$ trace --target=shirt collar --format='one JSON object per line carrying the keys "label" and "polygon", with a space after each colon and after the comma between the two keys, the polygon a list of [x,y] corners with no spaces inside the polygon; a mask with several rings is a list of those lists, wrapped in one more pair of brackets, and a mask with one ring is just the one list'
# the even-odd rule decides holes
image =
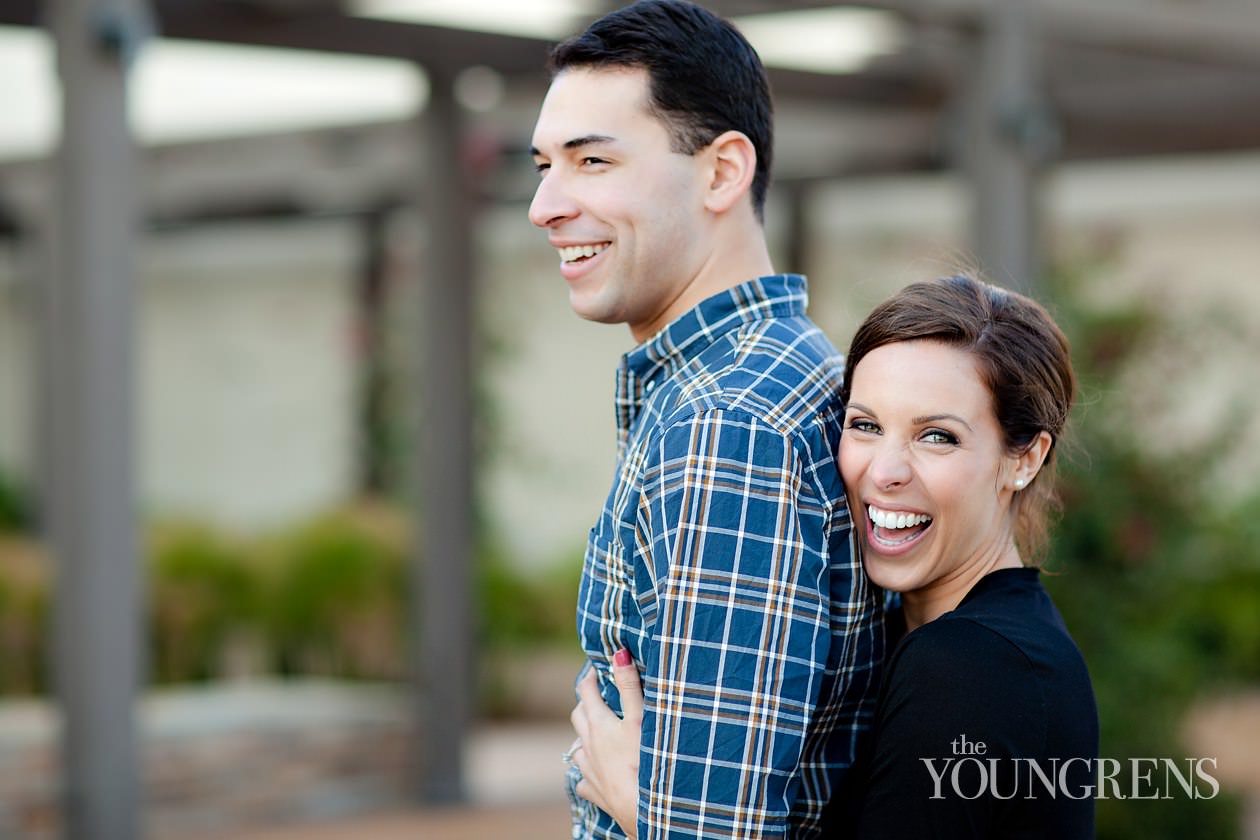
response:
{"label": "shirt collar", "polygon": [[668,375],[700,354],[722,335],[745,324],[773,317],[804,316],[808,301],[806,277],[799,274],[777,274],[756,278],[709,297],[670,323],[654,336],[623,356],[618,373],[617,410],[620,428],[627,428],[641,401],[645,390],[651,390],[660,378]]}

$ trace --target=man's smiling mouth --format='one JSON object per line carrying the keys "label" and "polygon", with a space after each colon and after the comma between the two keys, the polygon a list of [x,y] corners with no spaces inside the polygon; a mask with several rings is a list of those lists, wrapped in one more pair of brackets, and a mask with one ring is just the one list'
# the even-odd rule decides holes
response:
{"label": "man's smiling mouth", "polygon": [[597,255],[610,246],[610,242],[597,243],[560,247],[558,250],[563,263],[578,263]]}

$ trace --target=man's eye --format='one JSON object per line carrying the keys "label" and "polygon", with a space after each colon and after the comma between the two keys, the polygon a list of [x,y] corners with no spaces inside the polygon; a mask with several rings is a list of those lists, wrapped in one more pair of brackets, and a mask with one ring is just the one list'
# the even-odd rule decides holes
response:
{"label": "man's eye", "polygon": [[584,165],[596,165],[609,163],[605,159],[594,157],[586,157],[581,160]]}

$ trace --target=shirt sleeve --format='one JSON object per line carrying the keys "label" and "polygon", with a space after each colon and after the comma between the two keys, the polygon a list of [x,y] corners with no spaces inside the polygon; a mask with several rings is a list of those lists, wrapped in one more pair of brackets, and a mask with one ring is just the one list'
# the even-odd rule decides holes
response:
{"label": "shirt sleeve", "polygon": [[[649,633],[644,651],[645,709],[640,761],[639,838],[776,838],[787,834],[789,810],[801,784],[797,774],[811,714],[817,703],[828,653],[829,582],[822,534],[802,534],[802,507],[823,505],[804,477],[802,461],[791,440],[763,421],[741,412],[712,410],[667,427],[646,465],[635,539],[651,586],[636,582],[636,595]],[[812,529],[825,517],[809,516]]]}

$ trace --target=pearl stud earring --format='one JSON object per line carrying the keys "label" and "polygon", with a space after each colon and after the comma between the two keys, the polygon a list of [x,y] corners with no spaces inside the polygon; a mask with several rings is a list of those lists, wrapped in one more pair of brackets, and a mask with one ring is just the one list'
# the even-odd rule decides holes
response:
{"label": "pearl stud earring", "polygon": [[1015,480],[1014,486],[1017,491],[1022,490],[1025,484],[1025,480],[1021,478]]}

